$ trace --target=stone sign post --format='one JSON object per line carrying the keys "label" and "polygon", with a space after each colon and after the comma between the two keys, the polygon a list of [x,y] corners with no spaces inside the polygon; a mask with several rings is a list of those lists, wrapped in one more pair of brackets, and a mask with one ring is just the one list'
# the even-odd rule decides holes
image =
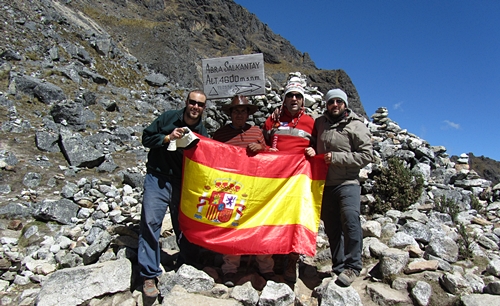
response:
{"label": "stone sign post", "polygon": [[248,96],[253,95],[265,94],[265,85],[264,62],[262,53],[255,54],[205,59],[202,60],[204,93],[206,93],[208,99],[219,99],[231,97],[237,94]]}

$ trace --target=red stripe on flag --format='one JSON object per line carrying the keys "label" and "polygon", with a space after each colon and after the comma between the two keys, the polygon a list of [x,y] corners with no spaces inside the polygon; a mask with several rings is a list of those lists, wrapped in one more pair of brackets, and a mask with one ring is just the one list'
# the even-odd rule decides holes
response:
{"label": "red stripe on flag", "polygon": [[243,229],[225,228],[202,223],[192,220],[180,211],[179,218],[182,232],[187,237],[189,237],[189,241],[210,250],[223,254],[245,255],[276,254],[287,254],[294,252],[311,256],[315,256],[316,238],[316,233],[311,231],[305,227],[297,224],[293,224],[277,226],[260,226],[256,228]]}
{"label": "red stripe on flag", "polygon": [[[195,147],[184,151],[184,156],[199,163],[208,167],[227,172],[251,176],[258,176],[270,178],[286,178],[303,173],[313,180],[325,180],[328,168],[323,159],[323,155],[319,155],[312,158],[309,158],[302,154],[282,152],[263,152],[256,154],[250,154],[246,149],[230,145],[216,141],[198,134],[196,134],[200,139],[199,143]],[[193,157],[196,150],[196,158]],[[310,168],[307,163],[311,164]]]}

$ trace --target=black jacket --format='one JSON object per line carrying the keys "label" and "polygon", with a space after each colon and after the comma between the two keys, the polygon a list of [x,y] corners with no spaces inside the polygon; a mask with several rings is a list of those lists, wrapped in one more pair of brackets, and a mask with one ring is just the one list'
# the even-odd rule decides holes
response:
{"label": "black jacket", "polygon": [[145,147],[150,148],[148,155],[148,160],[146,165],[147,171],[163,175],[171,176],[172,178],[181,180],[182,176],[183,149],[178,148],[176,151],[167,151],[168,143],[163,144],[165,136],[171,133],[175,128],[188,127],[192,131],[201,135],[208,137],[208,133],[201,120],[195,125],[187,125],[183,120],[183,116],[185,108],[178,110],[170,110],[165,112],[152,122],[147,128],[143,130],[142,143]]}

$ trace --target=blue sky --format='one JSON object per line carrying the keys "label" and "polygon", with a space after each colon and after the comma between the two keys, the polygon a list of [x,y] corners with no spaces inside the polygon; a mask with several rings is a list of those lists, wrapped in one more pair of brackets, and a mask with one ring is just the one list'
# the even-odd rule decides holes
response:
{"label": "blue sky", "polygon": [[319,69],[344,69],[355,85],[368,116],[372,115],[379,106],[388,107],[389,117],[403,128],[427,141],[434,146],[441,145],[446,147],[448,155],[458,155],[471,152],[476,156],[484,156],[500,161],[500,37],[500,0],[467,1],[459,0],[343,0],[311,0],[307,1],[281,0],[234,0],[269,26],[273,31],[291,42],[299,51],[308,53]]}

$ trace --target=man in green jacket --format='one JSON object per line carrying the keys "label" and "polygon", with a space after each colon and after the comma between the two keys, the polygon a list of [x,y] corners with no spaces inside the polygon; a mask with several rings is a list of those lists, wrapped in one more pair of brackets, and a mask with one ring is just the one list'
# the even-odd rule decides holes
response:
{"label": "man in green jacket", "polygon": [[189,92],[183,109],[166,111],[157,118],[143,131],[142,144],[149,149],[148,160],[146,164],[147,172],[145,179],[143,201],[141,216],[138,252],[138,260],[140,267],[140,274],[144,279],[143,293],[148,297],[156,297],[159,292],[156,286],[157,277],[162,273],[160,266],[160,250],[159,239],[163,217],[169,207],[173,227],[180,250],[178,262],[185,262],[191,245],[181,234],[178,219],[181,189],[183,154],[183,149],[177,147],[174,151],[166,150],[171,142],[183,137],[186,126],[192,131],[204,136],[208,134],[201,120],[206,101],[206,95],[200,89]]}
{"label": "man in green jacket", "polygon": [[324,223],[326,233],[329,240],[332,259],[332,273],[337,275],[337,284],[348,287],[359,275],[362,268],[362,261],[361,257],[363,236],[360,221],[360,188],[359,175],[360,169],[373,161],[373,151],[370,132],[364,123],[362,118],[356,115],[348,106],[348,101],[346,93],[340,89],[332,89],[325,94],[326,108],[325,114],[315,120],[312,143],[316,143],[316,152],[311,148],[306,148],[306,154],[313,157],[316,153],[324,155],[324,161],[329,165],[323,193],[321,217]]}

